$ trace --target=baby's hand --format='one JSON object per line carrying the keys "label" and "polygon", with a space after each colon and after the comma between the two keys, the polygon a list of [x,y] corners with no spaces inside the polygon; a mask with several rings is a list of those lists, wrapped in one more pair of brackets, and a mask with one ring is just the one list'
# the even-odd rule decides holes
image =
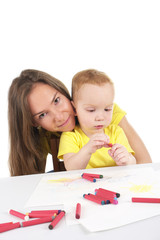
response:
{"label": "baby's hand", "polygon": [[134,156],[130,153],[129,153],[125,147],[120,144],[114,144],[111,149],[108,150],[109,155],[111,156],[116,163],[116,164],[120,166],[123,165],[136,164],[136,160]]}
{"label": "baby's hand", "polygon": [[91,137],[89,141],[84,147],[86,147],[91,155],[93,153],[96,152],[96,150],[101,148],[103,147],[107,147],[110,140],[108,136],[103,133],[97,133],[95,134]]}

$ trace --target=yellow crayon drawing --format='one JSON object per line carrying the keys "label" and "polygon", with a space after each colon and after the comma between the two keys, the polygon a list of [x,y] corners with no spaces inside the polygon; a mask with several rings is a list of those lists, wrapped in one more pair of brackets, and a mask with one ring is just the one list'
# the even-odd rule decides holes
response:
{"label": "yellow crayon drawing", "polygon": [[129,189],[131,192],[138,193],[150,192],[152,189],[152,185],[140,184],[141,185],[133,184]]}
{"label": "yellow crayon drawing", "polygon": [[72,178],[62,178],[56,179],[48,180],[48,182],[57,183],[67,183],[72,182],[78,179],[80,179],[80,177],[74,179]]}

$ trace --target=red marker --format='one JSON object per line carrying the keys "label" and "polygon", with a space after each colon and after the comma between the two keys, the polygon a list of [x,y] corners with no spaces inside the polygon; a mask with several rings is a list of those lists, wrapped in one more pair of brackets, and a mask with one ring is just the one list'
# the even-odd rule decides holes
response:
{"label": "red marker", "polygon": [[82,174],[82,178],[83,178],[92,182],[96,182],[96,179],[92,177]]}
{"label": "red marker", "polygon": [[106,144],[110,147],[112,147],[114,145],[111,143]]}
{"label": "red marker", "polygon": [[79,203],[77,203],[76,207],[76,211],[75,218],[78,219],[80,218],[81,212],[81,204]]}
{"label": "red marker", "polygon": [[105,194],[109,193],[108,194],[110,193],[115,194],[117,198],[120,197],[120,193],[117,193],[106,189],[100,188],[95,190],[96,192],[97,190],[100,194],[100,192]]}
{"label": "red marker", "polygon": [[47,217],[52,216],[50,217],[55,216],[56,216],[56,213],[31,213],[33,212],[26,214],[30,217],[28,218],[40,218]]}
{"label": "red marker", "polygon": [[134,198],[133,196],[132,201],[133,202],[146,203],[160,203],[160,198]]}
{"label": "red marker", "polygon": [[105,192],[98,189],[95,189],[95,195],[97,196],[101,196],[105,198],[117,198],[116,194],[115,193]]}
{"label": "red marker", "polygon": [[48,227],[49,227],[50,230],[52,230],[58,223],[63,217],[65,215],[65,211],[61,211],[55,218]]}
{"label": "red marker", "polygon": [[82,177],[84,176],[88,176],[94,178],[103,178],[103,175],[97,174],[88,173],[84,173],[83,172]]}
{"label": "red marker", "polygon": [[28,216],[24,214],[14,210],[10,209],[8,212],[12,215],[13,215],[22,219],[26,220],[26,221],[30,218]]}
{"label": "red marker", "polygon": [[21,224],[19,222],[15,223],[9,224],[5,226],[1,226],[0,229],[0,233],[11,230],[17,228],[21,227]]}
{"label": "red marker", "polygon": [[49,222],[54,221],[52,220],[56,217],[52,216],[47,216],[49,217],[45,217],[37,219],[26,221],[21,223],[21,226],[24,227],[36,225]]}
{"label": "red marker", "polygon": [[84,198],[99,204],[104,205],[105,203],[105,201],[97,197],[95,196],[97,195],[89,194],[84,194],[83,196]]}
{"label": "red marker", "polygon": [[33,210],[35,211],[31,211],[31,213],[41,214],[45,213],[43,214],[50,214],[54,215],[54,213],[58,214],[62,211],[60,210]]}
{"label": "red marker", "polygon": [[14,223],[12,222],[8,222],[6,223],[2,223],[1,222],[0,227],[9,226]]}

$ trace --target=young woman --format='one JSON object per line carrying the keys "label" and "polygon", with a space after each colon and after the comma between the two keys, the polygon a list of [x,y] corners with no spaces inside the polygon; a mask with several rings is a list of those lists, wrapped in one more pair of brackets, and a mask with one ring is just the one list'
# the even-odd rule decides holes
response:
{"label": "young woman", "polygon": [[[50,137],[53,133],[57,135],[65,131],[71,131],[75,126],[75,114],[71,104],[71,98],[67,89],[63,83],[57,79],[44,72],[36,70],[23,70],[20,76],[14,79],[10,87],[8,97],[8,113],[9,123],[10,145],[9,165],[11,176],[40,173],[45,172],[45,168],[47,155],[50,151]],[[126,113],[123,111],[115,104],[113,110],[112,122],[120,126],[124,131],[134,152],[137,163],[147,163],[152,162],[149,154],[143,142],[125,117]]]}

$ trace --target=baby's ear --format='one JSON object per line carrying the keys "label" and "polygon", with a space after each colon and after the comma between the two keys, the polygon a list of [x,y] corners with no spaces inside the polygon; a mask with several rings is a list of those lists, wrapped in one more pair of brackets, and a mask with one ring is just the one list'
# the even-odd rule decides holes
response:
{"label": "baby's ear", "polygon": [[73,107],[74,113],[75,111],[75,116],[77,116],[75,105],[73,101],[71,101],[71,103]]}

